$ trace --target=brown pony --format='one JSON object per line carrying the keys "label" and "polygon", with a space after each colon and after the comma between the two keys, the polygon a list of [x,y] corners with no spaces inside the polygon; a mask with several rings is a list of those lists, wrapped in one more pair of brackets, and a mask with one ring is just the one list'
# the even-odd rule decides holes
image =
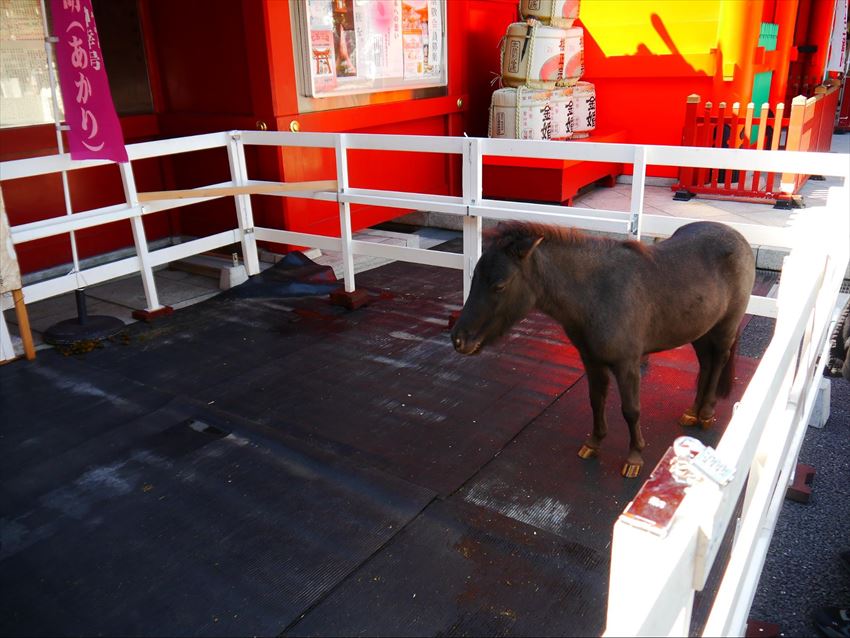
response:
{"label": "brown pony", "polygon": [[737,231],[720,223],[698,222],[682,226],[669,239],[652,246],[589,236],[572,229],[517,223],[501,224],[475,268],[471,291],[450,334],[456,351],[470,356],[498,338],[535,308],[556,319],[579,352],[587,374],[593,415],[593,430],[578,453],[583,459],[596,455],[608,430],[604,410],[611,370],[620,390],[622,413],[630,430],[630,451],[621,473],[630,478],[638,476],[643,462],[641,451],[645,445],[639,426],[640,404],[639,398],[640,364],[644,355],[692,343],[700,363],[694,405],[683,413],[680,424],[709,426],[713,423],[717,397],[729,394],[733,378],[733,364],[739,326],[750,297],[756,268],[751,247]]}

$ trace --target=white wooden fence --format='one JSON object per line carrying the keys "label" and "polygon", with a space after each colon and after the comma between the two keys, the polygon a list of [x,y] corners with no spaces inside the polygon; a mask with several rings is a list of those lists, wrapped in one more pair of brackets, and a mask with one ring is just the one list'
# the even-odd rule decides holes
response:
{"label": "white wooden fence", "polygon": [[[705,480],[687,487],[667,533],[648,530],[624,514],[615,525],[606,635],[687,635],[694,592],[703,588],[727,528],[737,525],[736,539],[704,635],[742,635],[769,542],[819,384],[822,356],[850,249],[849,172],[846,156],[822,153],[780,152],[622,144],[566,143],[415,136],[233,131],[129,145],[130,163],[119,165],[126,198],[123,204],[56,217],[12,227],[13,243],[17,244],[121,220],[130,220],[137,255],[27,285],[23,293],[29,303],[133,273],[141,274],[149,311],[161,308],[152,271],[156,266],[240,242],[248,275],[259,273],[258,239],[338,251],[344,256],[344,284],[347,291],[355,290],[353,256],[359,254],[463,270],[464,298],[468,293],[473,270],[482,249],[482,218],[527,220],[616,233],[637,238],[643,235],[665,237],[693,219],[643,213],[646,166],[707,167],[792,174],[796,171],[843,178],[843,186],[830,189],[826,207],[802,212],[790,229],[730,222],[755,246],[768,246],[791,251],[785,260],[777,300],[753,295],[748,312],[776,318],[775,334],[715,452],[736,474],[725,487]],[[629,212],[485,199],[481,193],[484,155],[625,163],[634,168]],[[452,154],[462,156],[463,176],[461,197],[353,188],[348,181],[348,149]],[[463,255],[352,240],[350,204],[362,204],[455,214],[463,218]],[[222,147],[230,162],[231,180],[197,189],[200,195],[140,202],[131,161]],[[293,186],[250,179],[245,159],[245,145],[330,148],[336,152],[337,184],[334,190],[293,190]],[[150,251],[141,219],[146,215],[223,196],[209,189],[223,189],[235,199],[236,225],[228,231]],[[272,191],[277,184],[281,189],[272,195],[338,202],[342,236],[330,237],[254,226],[250,191]],[[0,182],[43,174],[73,171],[109,163],[105,161],[71,161],[68,154],[0,163]],[[743,493],[743,513],[737,522],[736,507]]]}

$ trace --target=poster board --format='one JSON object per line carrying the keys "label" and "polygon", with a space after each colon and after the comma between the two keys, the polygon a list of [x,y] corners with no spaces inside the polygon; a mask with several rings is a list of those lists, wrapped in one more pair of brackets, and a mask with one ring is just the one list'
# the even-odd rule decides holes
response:
{"label": "poster board", "polygon": [[303,42],[301,58],[305,95],[316,98],[447,85],[445,28],[446,0],[301,0],[299,25]]}

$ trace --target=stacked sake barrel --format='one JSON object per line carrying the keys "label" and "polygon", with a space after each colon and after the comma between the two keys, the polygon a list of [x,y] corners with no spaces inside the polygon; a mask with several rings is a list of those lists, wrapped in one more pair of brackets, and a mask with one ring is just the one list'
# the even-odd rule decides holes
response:
{"label": "stacked sake barrel", "polygon": [[538,139],[563,140],[573,138],[588,137],[595,127],[596,113],[595,87],[590,83],[580,81],[584,71],[583,56],[583,28],[572,26],[579,14],[579,0],[520,0],[520,14],[526,21],[510,24],[502,43],[501,81],[504,88],[496,90],[491,98],[489,136],[495,138]]}

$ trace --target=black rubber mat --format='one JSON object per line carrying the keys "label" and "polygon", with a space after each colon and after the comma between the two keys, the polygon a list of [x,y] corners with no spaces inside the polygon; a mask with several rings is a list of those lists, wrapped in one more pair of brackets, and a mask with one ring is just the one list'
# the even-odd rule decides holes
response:
{"label": "black rubber mat", "polygon": [[86,360],[90,365],[125,376],[162,390],[189,395],[215,384],[233,379],[279,356],[310,345],[316,338],[298,324],[300,317],[292,311],[287,299],[257,299],[241,300],[223,295],[185,309],[151,324],[137,323],[127,327],[126,345],[111,344],[86,356]]}
{"label": "black rubber mat", "polygon": [[340,636],[351,635],[386,636],[598,636],[601,632],[600,614],[604,614],[607,591],[598,574],[608,569],[607,555],[468,503],[437,501],[424,512],[378,554],[285,634],[293,636]]}
{"label": "black rubber mat", "polygon": [[[538,417],[532,420],[522,433],[447,502],[434,503],[378,556],[365,565],[301,621],[287,631],[288,635],[342,635],[356,627],[366,635],[565,635],[596,636],[604,630],[611,541],[614,522],[642,484],[619,476],[628,441],[625,425],[620,422],[616,389],[609,398],[609,433],[601,458],[583,461],[576,454],[591,424],[586,382],[584,378]],[[676,436],[689,433],[714,446],[755,365],[751,361],[739,360],[740,383],[730,399],[718,406],[718,428],[705,432],[681,429],[676,420],[692,398],[696,362],[685,349],[653,356],[642,381],[646,475]]]}
{"label": "black rubber mat", "polygon": [[13,509],[17,503],[28,503],[56,483],[79,473],[91,457],[79,451],[99,447],[100,458],[108,459],[113,451],[101,444],[108,437],[127,437],[124,428],[127,424],[152,413],[169,402],[173,396],[114,374],[102,371],[77,358],[67,358],[50,349],[39,353],[37,361],[4,366],[0,370],[0,413],[2,420],[1,436],[3,457],[0,467],[0,501],[4,513]]}
{"label": "black rubber mat", "polygon": [[[352,313],[330,305],[325,298],[271,299],[225,295],[178,313],[158,324],[132,326],[128,346],[115,345],[89,354],[87,363],[165,389],[304,438],[337,444],[367,464],[446,495],[456,489],[583,373],[576,353],[564,347],[566,340],[558,325],[538,314],[521,324],[504,342],[476,357],[460,357],[451,347],[448,330],[449,315],[460,306],[436,293],[447,288],[444,269],[394,262],[364,280],[395,286],[403,295],[383,287],[369,288],[373,303]],[[460,291],[449,286],[451,299],[460,300]]]}
{"label": "black rubber mat", "polygon": [[456,489],[582,374],[578,357],[563,347],[564,337],[557,334],[557,327],[537,316],[501,346],[476,357],[457,356],[450,344],[446,327],[450,309],[439,302],[383,299],[357,312],[361,321],[354,327],[338,316],[332,321],[341,324],[309,348],[281,354],[277,359],[241,376],[237,384],[229,380],[206,388],[196,397],[205,402],[213,400],[218,407],[305,436],[333,440],[346,446],[368,463],[446,495]]}
{"label": "black rubber mat", "polygon": [[[628,430],[620,413],[618,393],[614,382],[609,393],[607,413],[609,429],[599,457],[581,460],[576,454],[593,426],[586,377],[580,381],[530,425],[496,458],[459,492],[463,499],[604,552],[609,552],[613,524],[643,482],[623,480],[620,472],[628,450]],[[645,441],[643,478],[647,477],[676,436],[695,436],[706,444],[715,446],[731,416],[732,406],[740,396],[755,367],[754,362],[740,357],[736,362],[740,383],[736,384],[732,396],[718,403],[718,422],[713,429],[682,428],[677,420],[693,400],[697,363],[687,347],[651,356],[641,382],[641,426]]]}
{"label": "black rubber mat", "polygon": [[[230,292],[153,323],[129,326],[125,337],[87,354],[67,358],[41,351],[38,360],[0,367],[0,438],[3,448],[0,525],[0,635],[272,635],[288,629],[293,635],[597,635],[604,623],[611,525],[640,484],[619,477],[627,439],[614,388],[609,399],[610,433],[601,458],[583,462],[575,455],[590,426],[590,408],[579,358],[555,323],[533,314],[499,344],[474,357],[458,356],[449,345],[448,315],[461,306],[461,273],[397,262],[357,276],[358,285],[369,291],[371,304],[352,312],[330,305],[323,296],[274,298],[280,279],[253,283],[249,294]],[[675,421],[692,398],[696,365],[690,347],[652,357],[643,380],[643,418],[648,472],[679,431]],[[719,429],[697,436],[714,445],[732,406],[722,403]],[[745,380],[755,364],[742,358],[738,369]],[[305,277],[323,276],[306,263]]]}
{"label": "black rubber mat", "polygon": [[109,463],[94,462],[99,450],[75,450],[86,468],[24,506],[4,513],[3,542],[0,552],[0,635],[276,635],[383,545],[433,498],[433,493],[370,469],[362,469],[293,440],[265,438],[230,418],[180,400],[131,424],[124,433],[134,444],[109,439],[100,443],[114,452]]}

